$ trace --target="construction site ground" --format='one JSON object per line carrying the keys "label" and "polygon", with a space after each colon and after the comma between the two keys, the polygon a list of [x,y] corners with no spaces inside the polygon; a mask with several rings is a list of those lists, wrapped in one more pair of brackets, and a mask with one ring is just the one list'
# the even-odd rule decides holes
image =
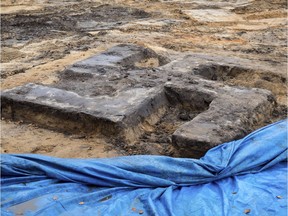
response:
{"label": "construction site ground", "polygon": [[[160,0],[108,0],[104,1],[90,0],[73,1],[35,0],[1,0],[1,91],[32,83],[51,86],[61,83],[61,72],[73,64],[121,44],[132,44],[147,48],[171,62],[175,59],[190,54],[207,55],[225,58],[236,58],[249,60],[253,70],[240,73],[231,78],[220,80],[222,84],[234,87],[257,88],[268,90],[272,92],[276,104],[270,116],[266,116],[264,120],[249,129],[255,129],[279,120],[286,118],[287,102],[287,4],[286,0],[230,0],[226,1],[214,0],[209,1],[203,0],[172,1]],[[37,124],[19,120],[15,121],[2,116],[1,123],[1,153],[34,153],[60,157],[79,158],[92,158],[111,157],[136,154],[159,154],[156,147],[151,150],[133,147],[137,145],[144,146],[171,142],[171,134],[184,122],[192,119],[197,115],[199,110],[191,115],[173,108],[155,126],[147,125],[145,131],[133,145],[123,145],[121,141],[116,138],[110,139],[99,134],[79,134],[67,131],[63,132],[43,127]],[[138,68],[156,68],[162,66],[160,60],[156,58],[149,58],[136,63]],[[99,89],[100,94],[112,94],[113,89]],[[178,156],[170,153],[170,148],[165,148],[164,155]],[[252,100],[256,100],[258,96],[253,96]],[[247,64],[243,61],[238,64]],[[265,92],[260,95],[269,94]]]}

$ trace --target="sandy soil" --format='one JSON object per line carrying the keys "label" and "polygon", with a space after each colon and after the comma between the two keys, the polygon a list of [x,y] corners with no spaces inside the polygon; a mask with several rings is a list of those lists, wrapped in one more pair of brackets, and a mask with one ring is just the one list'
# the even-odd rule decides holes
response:
{"label": "sandy soil", "polygon": [[107,143],[103,145],[105,141],[104,139],[88,136],[82,135],[72,135],[59,133],[40,128],[36,126],[31,124],[27,125],[20,122],[13,122],[5,121],[2,125],[2,153],[33,153],[42,154],[61,157],[78,157],[82,158],[97,157],[112,157],[122,155],[120,150],[112,150],[112,145]]}
{"label": "sandy soil", "polygon": [[[127,0],[103,1],[91,0],[71,1],[21,0],[2,0],[1,5],[1,40],[2,44],[1,49],[1,90],[12,88],[30,82],[46,84],[51,84],[58,80],[58,74],[66,67],[75,62],[100,52],[118,43],[133,43],[148,47],[168,57],[184,52],[197,52],[210,53],[228,56],[235,56],[267,62],[271,62],[275,65],[274,72],[279,75],[257,73],[253,74],[242,74],[227,82],[227,84],[263,88],[270,90],[275,94],[277,101],[282,107],[280,111],[285,113],[285,107],[287,103],[286,63],[287,59],[287,4],[285,0],[219,1],[171,1],[149,0],[138,1]],[[37,153],[63,157],[112,157],[129,153],[129,148],[126,153],[114,147],[110,141],[100,137],[90,137],[70,135],[56,132],[19,122],[11,122],[2,118],[1,125],[1,153]],[[138,63],[146,66],[159,64],[152,59],[146,62]]]}

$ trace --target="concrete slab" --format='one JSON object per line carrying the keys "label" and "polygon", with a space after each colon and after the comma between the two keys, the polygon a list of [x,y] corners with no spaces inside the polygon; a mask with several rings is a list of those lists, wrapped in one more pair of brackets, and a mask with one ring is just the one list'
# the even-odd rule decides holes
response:
{"label": "concrete slab", "polygon": [[[193,53],[180,57],[169,63],[160,67],[161,69],[173,74],[180,74],[192,76],[194,75],[201,76],[208,79],[214,79],[213,76],[217,79],[216,77],[222,73],[228,75],[232,77],[238,73],[249,71],[252,73],[258,72],[261,73],[266,73],[275,74],[275,76],[286,77],[286,72],[287,64],[276,64],[273,62],[261,61],[248,59],[244,59],[239,57],[233,57],[225,55],[212,55],[200,53]],[[276,66],[279,70],[274,70]]]}
{"label": "concrete slab", "polygon": [[102,74],[112,69],[113,70],[121,69],[121,67],[125,67],[125,69],[130,68],[134,68],[136,63],[141,60],[145,59],[154,58],[158,58],[161,63],[166,61],[158,55],[153,51],[149,49],[143,47],[130,44],[120,44],[98,55],[93,56],[87,59],[81,61],[74,64],[69,68],[68,67],[67,72],[72,73],[81,73]]}
{"label": "concrete slab", "polygon": [[89,97],[84,97],[72,92],[40,85],[32,84],[28,84],[7,91],[3,91],[1,96],[2,102],[2,113],[3,117],[15,120],[25,120],[34,122],[55,129],[77,132],[97,132],[109,135],[121,135],[120,132],[125,138],[125,130],[136,126],[141,123],[143,119],[148,118],[153,113],[157,112],[161,107],[166,106],[166,101],[163,90],[158,88],[136,88],[123,91],[112,97],[107,96]]}
{"label": "concrete slab", "polygon": [[[104,95],[114,96],[120,91],[134,87],[152,87],[157,85],[151,83],[155,82],[155,77],[150,76],[151,71],[154,73],[149,67],[139,67],[142,61],[154,59],[158,66],[166,63],[168,60],[149,49],[139,46],[128,44],[124,44],[113,47],[104,52],[74,64],[59,75],[60,80],[53,85],[53,87],[74,92],[82,96],[92,97]],[[151,85],[146,85],[148,81]]]}
{"label": "concrete slab", "polygon": [[183,101],[193,107],[195,104],[199,107],[204,106],[210,106],[207,110],[201,113],[192,120],[179,127],[173,134],[173,144],[181,156],[186,157],[199,157],[211,148],[221,143],[241,138],[256,128],[260,124],[264,122],[267,116],[271,116],[275,103],[275,99],[270,91],[259,89],[252,89],[238,88],[226,86],[222,86],[218,83],[196,78],[193,85],[188,85],[188,83],[170,83],[165,85],[166,92],[169,92],[170,97],[176,96],[179,98],[186,98]]}

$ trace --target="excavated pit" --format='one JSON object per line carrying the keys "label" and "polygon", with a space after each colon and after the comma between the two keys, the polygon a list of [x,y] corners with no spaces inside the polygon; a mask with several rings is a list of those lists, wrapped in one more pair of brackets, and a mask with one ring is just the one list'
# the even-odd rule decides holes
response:
{"label": "excavated pit", "polygon": [[[168,102],[166,109],[166,111],[156,124],[152,125],[147,125],[143,126],[144,132],[134,144],[133,142],[133,148],[130,144],[128,148],[132,153],[136,154],[140,152],[145,154],[166,155],[177,157],[182,156],[177,152],[177,148],[174,148],[172,144],[172,137],[175,131],[179,128],[184,124],[194,119],[196,116],[205,111],[209,108],[209,103],[203,103],[202,106],[194,106],[195,104],[182,103],[179,101],[170,100],[170,96],[166,94]],[[199,155],[195,156],[199,158]]]}
{"label": "excavated pit", "polygon": [[[236,66],[223,65],[219,64],[211,64],[201,65],[197,68],[194,71],[195,75],[199,75],[205,78],[210,80],[221,81],[242,80],[248,77],[255,82],[257,78],[260,80],[269,82],[274,83],[280,85],[284,84],[287,82],[287,78],[281,74],[277,74],[266,71],[248,68]],[[253,75],[257,75],[258,76],[253,76]]]}
{"label": "excavated pit", "polygon": [[[221,143],[241,138],[253,130],[264,125],[266,120],[272,115],[276,105],[276,100],[270,91],[260,89],[228,86],[220,82],[230,80],[242,73],[250,73],[250,69],[244,72],[236,65],[232,65],[233,59],[228,63],[224,63],[219,66],[206,61],[208,57],[194,55],[186,57],[182,60],[172,62],[150,49],[131,44],[120,44],[87,59],[77,62],[59,74],[59,81],[52,85],[28,84],[11,89],[3,91],[1,95],[2,102],[1,107],[2,116],[9,119],[35,123],[43,127],[64,132],[79,134],[97,134],[105,137],[110,142],[123,149],[129,154],[155,154],[199,158],[209,149]],[[192,66],[186,71],[180,70],[188,64]],[[149,64],[152,58],[155,64]],[[187,62],[187,58],[193,59]]]}
{"label": "excavated pit", "polygon": [[280,109],[283,109],[286,104],[287,100],[287,80],[286,73],[272,73],[262,68],[252,67],[248,67],[236,65],[224,65],[217,63],[209,63],[207,64],[203,64],[193,70],[194,74],[202,77],[206,79],[218,81],[222,82],[229,85],[236,85],[240,86],[260,88],[270,90],[275,96],[278,103],[279,103]]}

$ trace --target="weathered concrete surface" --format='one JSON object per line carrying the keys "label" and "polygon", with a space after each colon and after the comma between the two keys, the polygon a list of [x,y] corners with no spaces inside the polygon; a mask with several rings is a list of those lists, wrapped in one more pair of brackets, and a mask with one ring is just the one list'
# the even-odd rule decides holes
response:
{"label": "weathered concrete surface", "polygon": [[[149,77],[149,74],[152,68],[146,67],[141,68],[141,61],[155,60],[156,66],[162,65],[168,62],[167,58],[160,56],[150,49],[135,45],[127,44],[121,44],[111,48],[104,52],[81,61],[74,64],[60,74],[60,80],[52,86],[53,87],[75,92],[80,95],[92,97],[96,96],[105,95],[113,96],[119,92],[132,87],[152,87],[157,86],[153,77]],[[150,85],[144,85],[149,81]],[[154,85],[150,84],[154,81]]]}
{"label": "weathered concrete surface", "polygon": [[102,74],[107,72],[112,69],[114,70],[121,69],[120,66],[126,69],[136,68],[135,64],[140,61],[145,59],[154,58],[159,58],[160,64],[165,61],[164,58],[162,58],[153,51],[149,49],[139,46],[131,44],[122,44],[115,46],[108,50],[100,54],[81,61],[74,64],[69,68],[67,72],[71,73],[75,72],[81,73]]}
{"label": "weathered concrete surface", "polygon": [[158,111],[161,107],[166,106],[166,101],[163,90],[158,88],[136,88],[120,92],[113,97],[107,96],[100,96],[92,98],[80,96],[76,93],[54,88],[33,84],[27,84],[27,85],[19,87],[3,92],[1,96],[2,102],[2,116],[6,118],[11,118],[14,120],[22,120],[31,121],[50,128],[64,130],[62,131],[86,132],[101,133],[110,136],[122,136],[131,141],[135,137],[125,137],[125,130],[135,127],[152,114]]}
{"label": "weathered concrete surface", "polygon": [[[269,72],[271,74],[275,74],[276,76],[283,77],[283,79],[286,79],[286,75],[287,63],[277,64],[276,62],[272,63],[268,61],[269,62],[262,62],[259,65],[259,61],[250,59],[246,59],[238,57],[234,57],[223,55],[219,55],[199,53],[191,53],[178,58],[164,65],[160,68],[166,71],[173,72],[177,72],[185,74],[194,75],[199,75],[206,78],[214,80],[213,76],[217,76],[217,69],[216,67],[220,68],[222,66],[227,68],[225,72],[223,69],[223,73],[225,73],[232,78],[232,76],[237,76],[242,72],[249,71],[252,73],[260,72],[261,73]],[[238,71],[230,75],[229,73],[233,69],[238,69]],[[278,71],[275,71],[275,67],[277,67]]]}
{"label": "weathered concrete surface", "polygon": [[200,53],[192,53],[194,54],[185,55],[161,67],[161,70],[167,71],[172,76],[171,80],[180,77],[184,80],[188,80],[192,77],[197,76],[210,80],[220,81],[221,82],[228,85],[244,86],[249,88],[254,87],[270,90],[275,96],[278,104],[287,105],[287,64],[278,64],[275,62],[261,62],[261,64],[256,60],[246,59],[222,55],[211,55]]}
{"label": "weathered concrete surface", "polygon": [[191,121],[184,124],[174,132],[172,138],[174,146],[182,157],[198,157],[202,155],[211,148],[221,143],[241,138],[254,129],[260,124],[264,122],[267,116],[271,116],[275,103],[275,99],[270,91],[259,89],[254,89],[236,88],[222,85],[218,83],[195,78],[193,86],[186,83],[170,83],[165,85],[166,91],[170,97],[180,98],[181,102],[186,104],[186,106],[207,106],[209,103],[209,108],[197,116]]}

